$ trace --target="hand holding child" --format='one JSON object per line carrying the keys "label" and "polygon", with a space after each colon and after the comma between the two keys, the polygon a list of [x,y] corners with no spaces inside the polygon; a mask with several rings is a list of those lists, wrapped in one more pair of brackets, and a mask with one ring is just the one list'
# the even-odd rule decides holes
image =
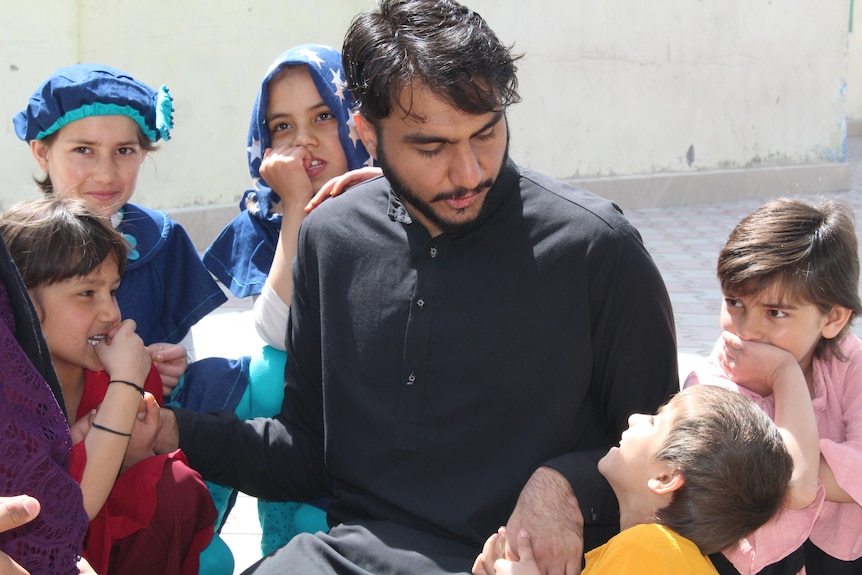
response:
{"label": "hand holding child", "polygon": [[160,409],[153,395],[147,392],[141,401],[126,451],[122,466],[122,472],[142,460],[154,455],[153,445],[156,439],[159,425]]}

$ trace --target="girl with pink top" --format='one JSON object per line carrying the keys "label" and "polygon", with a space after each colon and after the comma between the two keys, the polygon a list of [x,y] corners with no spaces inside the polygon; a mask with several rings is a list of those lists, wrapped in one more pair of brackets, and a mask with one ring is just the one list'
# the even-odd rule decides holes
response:
{"label": "girl with pink top", "polygon": [[801,509],[788,508],[771,522],[712,559],[720,573],[759,573],[862,574],[862,357],[862,343],[850,330],[850,325],[862,309],[858,291],[859,274],[858,243],[851,209],[838,201],[825,201],[815,205],[800,200],[782,199],[768,203],[744,218],[733,230],[719,256],[717,271],[724,297],[721,314],[722,334],[708,363],[690,374],[683,386],[707,384],[730,388],[751,398],[774,420],[780,419],[770,388],[762,382],[775,360],[791,354],[805,380],[817,423],[820,455],[816,501]]}

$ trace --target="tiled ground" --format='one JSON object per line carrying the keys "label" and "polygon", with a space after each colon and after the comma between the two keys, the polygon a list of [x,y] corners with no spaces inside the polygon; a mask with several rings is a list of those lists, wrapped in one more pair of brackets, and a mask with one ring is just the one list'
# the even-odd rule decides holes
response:
{"label": "tiled ground", "polygon": [[[628,216],[640,231],[666,282],[674,310],[677,330],[681,375],[687,374],[693,362],[708,354],[719,333],[718,319],[721,297],[714,271],[716,257],[727,236],[738,221],[768,198],[682,207],[645,209],[628,212]],[[193,329],[197,357],[217,356],[234,357],[245,355],[262,344],[253,328],[249,301],[231,300]],[[259,558],[259,541],[260,529],[257,520],[255,499],[241,495],[223,531],[223,536],[234,552],[238,573]],[[848,138],[848,160],[853,166],[853,191],[837,194],[851,204],[858,214],[862,214],[862,138]],[[862,329],[855,329],[862,336]]]}

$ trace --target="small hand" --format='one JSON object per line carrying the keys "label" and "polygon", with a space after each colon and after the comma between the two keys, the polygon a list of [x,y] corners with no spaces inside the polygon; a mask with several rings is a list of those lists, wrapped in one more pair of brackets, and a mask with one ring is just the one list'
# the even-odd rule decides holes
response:
{"label": "small hand", "polygon": [[162,380],[163,390],[165,397],[169,396],[177,385],[179,380],[188,368],[188,352],[184,347],[178,344],[164,343],[155,343],[146,347],[147,351],[160,374]]}
{"label": "small hand", "polygon": [[90,431],[92,423],[97,413],[97,409],[93,409],[86,415],[77,419],[70,427],[70,432],[73,444],[76,444],[85,439]]}
{"label": "small hand", "polygon": [[128,380],[140,385],[145,381],[151,366],[151,359],[140,337],[135,332],[136,325],[134,320],[126,319],[109,332],[106,342],[95,344],[95,350],[96,354],[103,368],[112,378]]}
{"label": "small hand", "polygon": [[312,155],[304,146],[286,146],[266,149],[259,171],[261,176],[266,182],[278,195],[281,200],[283,210],[287,211],[294,207],[301,209],[313,195],[313,185],[305,170],[312,159]]}
{"label": "small hand", "polygon": [[725,331],[722,335],[722,345],[718,353],[718,362],[727,375],[733,382],[762,396],[772,395],[773,387],[778,378],[788,371],[798,372],[801,368],[794,356],[787,351],[767,343],[755,341],[747,341],[732,333]]}
{"label": "small hand", "polygon": [[336,196],[351,187],[359,183],[378,176],[382,174],[382,169],[375,167],[365,167],[349,171],[326,182],[312,198],[305,207],[305,211],[309,212],[319,205],[327,198]]}
{"label": "small hand", "polygon": [[530,533],[532,554],[543,575],[576,575],[580,574],[583,551],[583,518],[576,498],[567,479],[560,472],[548,467],[540,467],[533,474],[523,489],[506,526],[506,558],[517,559],[519,547],[518,535],[523,532]]}
{"label": "small hand", "polygon": [[471,570],[472,575],[494,575],[494,562],[498,559],[504,557],[505,527],[500,527],[497,532],[491,535],[486,541],[481,552],[477,557]]}

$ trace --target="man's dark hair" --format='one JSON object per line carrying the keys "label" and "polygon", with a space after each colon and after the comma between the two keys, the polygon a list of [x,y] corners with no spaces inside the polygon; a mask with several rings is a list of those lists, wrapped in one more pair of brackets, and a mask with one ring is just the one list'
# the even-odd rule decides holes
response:
{"label": "man's dark hair", "polygon": [[503,45],[480,15],[451,0],[382,0],[377,10],[361,14],[354,19],[345,37],[342,54],[347,83],[357,102],[358,112],[373,124],[391,114],[395,106],[400,107],[406,117],[411,114],[409,93],[402,92],[420,84],[455,108],[467,114],[477,115],[502,110],[519,101],[515,61],[521,56],[513,56],[509,48]]}

